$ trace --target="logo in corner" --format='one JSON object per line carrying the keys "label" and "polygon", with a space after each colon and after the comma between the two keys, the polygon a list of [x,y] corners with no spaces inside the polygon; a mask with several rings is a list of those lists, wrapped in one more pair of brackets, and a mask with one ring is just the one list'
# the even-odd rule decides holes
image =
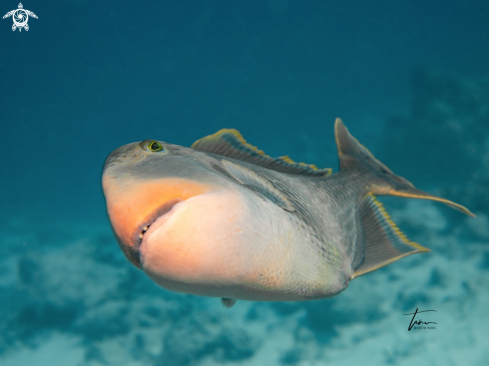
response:
{"label": "logo in corner", "polygon": [[[431,330],[436,329],[436,322],[428,322],[424,321],[420,318],[416,319],[416,316],[419,316],[420,313],[432,312],[436,312],[436,310],[426,310],[420,311],[417,307],[415,311],[416,312],[404,314],[405,315],[413,315],[410,322],[408,327],[408,331],[411,331],[411,329],[429,329]],[[430,324],[434,324],[435,325],[430,325]]]}
{"label": "logo in corner", "polygon": [[23,9],[23,7],[22,3],[19,3],[18,8],[11,11],[4,15],[3,19],[10,17],[11,15],[13,19],[13,23],[12,30],[15,31],[18,27],[19,33],[23,27],[27,32],[29,29],[29,27],[27,23],[28,21],[29,16],[30,16],[37,19],[39,17],[32,12],[28,10]]}

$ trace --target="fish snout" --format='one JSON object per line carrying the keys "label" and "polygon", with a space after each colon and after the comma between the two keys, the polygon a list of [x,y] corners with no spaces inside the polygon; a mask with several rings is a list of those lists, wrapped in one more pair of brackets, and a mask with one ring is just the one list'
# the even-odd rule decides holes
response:
{"label": "fish snout", "polygon": [[203,194],[213,189],[211,186],[196,181],[176,178],[151,179],[123,177],[115,177],[110,174],[103,174],[103,188],[106,201],[109,220],[118,243],[121,249],[130,262],[139,268],[142,268],[140,257],[140,247],[144,239],[152,230],[153,226],[159,219],[168,215],[176,205],[192,197]]}
{"label": "fish snout", "polygon": [[138,143],[131,143],[118,148],[110,153],[110,154],[106,159],[102,172],[103,176],[111,168],[117,168],[117,166],[121,164],[123,165],[128,163],[132,161],[140,155],[141,155],[140,149],[137,147]]}

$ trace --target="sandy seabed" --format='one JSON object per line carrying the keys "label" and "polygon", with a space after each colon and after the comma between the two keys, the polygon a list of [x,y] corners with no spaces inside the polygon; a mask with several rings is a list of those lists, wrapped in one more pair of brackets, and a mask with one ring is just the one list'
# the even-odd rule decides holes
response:
{"label": "sandy seabed", "polygon": [[[0,365],[7,366],[155,365],[339,365],[488,365],[489,317],[487,309],[489,302],[489,239],[484,232],[478,236],[466,235],[467,230],[454,229],[437,205],[429,202],[408,201],[403,206],[391,212],[401,228],[406,227],[412,232],[411,239],[432,249],[431,253],[409,257],[376,272],[353,281],[345,292],[332,299],[299,303],[261,303],[240,301],[231,309],[222,308],[220,300],[173,293],[158,287],[123,257],[108,227],[62,225],[71,229],[67,239],[52,238],[35,232],[23,233],[15,228],[22,220],[4,226],[0,271]],[[418,315],[424,321],[436,322],[436,329],[408,329],[411,316],[402,315],[416,310],[437,310]],[[461,216],[460,227],[468,226],[467,220]],[[483,220],[470,223],[471,227],[484,224]]]}

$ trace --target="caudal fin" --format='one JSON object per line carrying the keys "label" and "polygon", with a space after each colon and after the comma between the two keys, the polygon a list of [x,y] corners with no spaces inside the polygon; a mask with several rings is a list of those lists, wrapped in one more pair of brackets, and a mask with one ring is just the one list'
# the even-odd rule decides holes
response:
{"label": "caudal fin", "polygon": [[380,202],[376,200],[375,195],[389,195],[413,198],[427,199],[442,202],[471,216],[476,216],[466,208],[454,202],[438,197],[417,189],[406,179],[396,175],[386,166],[378,160],[350,134],[341,120],[337,119],[335,125],[335,131],[340,163],[340,171],[354,173],[365,185],[362,199],[359,203],[357,212],[360,224],[354,257],[352,264],[353,270],[352,279],[382,267],[409,255],[424,252],[429,252],[430,250],[408,240],[391,219]]}
{"label": "caudal fin", "polygon": [[335,124],[335,133],[341,172],[352,171],[364,173],[364,178],[366,182],[366,191],[378,195],[389,195],[410,198],[426,199],[441,202],[470,216],[475,217],[473,213],[463,206],[443,198],[435,196],[414,187],[414,185],[404,178],[396,175],[386,166],[374,157],[372,153],[355,139],[344,125],[341,119],[337,118]]}

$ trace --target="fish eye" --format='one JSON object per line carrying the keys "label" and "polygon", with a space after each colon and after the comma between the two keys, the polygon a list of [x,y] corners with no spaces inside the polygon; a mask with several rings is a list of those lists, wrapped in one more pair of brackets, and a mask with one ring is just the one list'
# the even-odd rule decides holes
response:
{"label": "fish eye", "polygon": [[161,143],[157,141],[151,140],[146,145],[146,149],[151,152],[156,152],[161,153],[166,151],[166,150]]}

